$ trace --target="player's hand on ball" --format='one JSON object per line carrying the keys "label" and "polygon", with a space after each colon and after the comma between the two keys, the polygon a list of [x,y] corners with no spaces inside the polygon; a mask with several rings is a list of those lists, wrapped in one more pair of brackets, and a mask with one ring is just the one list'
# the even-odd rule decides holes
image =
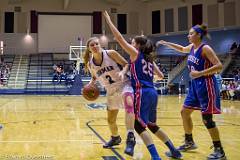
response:
{"label": "player's hand on ball", "polygon": [[85,99],[89,101],[93,101],[95,100],[99,97],[100,93],[99,89],[98,88],[95,84],[90,84],[92,83],[88,84],[83,87],[82,94]]}

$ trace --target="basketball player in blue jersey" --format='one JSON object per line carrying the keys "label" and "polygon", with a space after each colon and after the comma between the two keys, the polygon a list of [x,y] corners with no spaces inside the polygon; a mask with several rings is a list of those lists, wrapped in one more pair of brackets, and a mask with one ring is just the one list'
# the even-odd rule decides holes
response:
{"label": "basketball player in blue jersey", "polygon": [[150,153],[153,160],[159,160],[161,159],[154,144],[150,134],[146,129],[146,127],[161,140],[163,141],[170,150],[166,156],[172,157],[177,159],[182,157],[181,153],[176,149],[168,137],[159,127],[156,123],[158,94],[154,88],[153,81],[153,74],[156,74],[159,78],[163,78],[162,72],[158,69],[157,65],[153,62],[153,58],[152,54],[153,50],[153,46],[151,42],[145,37],[141,36],[137,36],[133,39],[131,44],[128,43],[113,24],[107,12],[105,10],[104,15],[106,20],[115,38],[124,50],[130,55],[131,65],[130,67],[131,75],[132,86],[134,90],[134,100],[135,124],[135,130],[140,136],[147,147]]}
{"label": "basketball player in blue jersey", "polygon": [[[96,80],[99,81],[102,86],[106,89],[107,93],[107,117],[108,123],[111,133],[111,137],[110,141],[103,145],[104,148],[110,148],[121,143],[121,138],[118,132],[118,127],[116,122],[119,109],[125,107],[125,122],[127,130],[127,134],[126,147],[124,152],[132,157],[134,153],[134,147],[136,143],[134,133],[134,124],[135,116],[134,118],[133,95],[133,90],[129,80],[125,74],[128,70],[128,63],[119,53],[114,50],[106,50],[102,49],[98,37],[93,37],[87,40],[87,48],[85,52],[84,59],[85,67],[90,71],[92,78],[89,84],[94,84]],[[118,64],[124,68],[121,70]]]}
{"label": "basketball player in blue jersey", "polygon": [[191,44],[185,47],[174,43],[168,42],[162,40],[156,43],[165,45],[180,52],[189,53],[188,58],[188,67],[190,71],[191,83],[188,94],[186,97],[181,113],[185,135],[185,143],[181,146],[179,148],[180,151],[185,151],[192,150],[197,148],[192,136],[193,125],[191,115],[194,110],[200,110],[202,114],[202,119],[204,124],[208,130],[213,142],[214,148],[214,152],[207,156],[208,160],[221,160],[226,159],[224,151],[221,143],[218,129],[213,119],[213,114],[221,114],[220,105],[220,94],[218,86],[214,74],[218,72],[222,69],[222,65],[220,61],[213,50],[210,46],[202,42],[203,37],[208,35],[207,32],[207,26],[203,25],[196,25],[190,29],[188,36],[189,41]]}

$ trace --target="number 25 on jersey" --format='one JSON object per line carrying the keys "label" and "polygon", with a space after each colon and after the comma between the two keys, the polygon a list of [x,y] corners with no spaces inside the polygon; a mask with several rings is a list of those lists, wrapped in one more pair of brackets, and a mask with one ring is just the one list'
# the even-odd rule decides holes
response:
{"label": "number 25 on jersey", "polygon": [[150,62],[148,62],[143,59],[142,58],[143,69],[142,67],[143,73],[145,73],[147,76],[148,74],[151,78],[153,75],[153,64]]}

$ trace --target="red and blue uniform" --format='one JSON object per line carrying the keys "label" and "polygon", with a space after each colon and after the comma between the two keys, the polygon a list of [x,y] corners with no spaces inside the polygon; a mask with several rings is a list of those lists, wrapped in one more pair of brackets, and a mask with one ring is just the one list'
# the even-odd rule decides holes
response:
{"label": "red and blue uniform", "polygon": [[154,88],[153,79],[153,62],[150,62],[145,59],[143,53],[139,52],[138,55],[137,59],[133,62],[131,62],[130,71],[131,69],[131,80],[132,86],[134,90],[134,108],[136,119],[141,123],[144,128],[148,124],[157,122],[156,121],[156,116],[157,110],[156,112],[157,106],[158,96],[157,92]]}
{"label": "red and blue uniform", "polygon": [[[201,110],[202,114],[219,114],[221,113],[220,104],[220,93],[215,76],[214,75],[210,75],[208,76],[204,76],[194,79],[191,80],[191,83],[189,87],[189,91],[184,103],[184,107],[187,108]],[[204,57],[202,53],[202,49],[205,44],[202,44],[194,53],[194,47],[192,47],[190,53],[188,57],[188,62],[187,60],[189,70],[191,71],[195,70],[196,71],[202,71],[209,68],[213,65],[209,60]]]}

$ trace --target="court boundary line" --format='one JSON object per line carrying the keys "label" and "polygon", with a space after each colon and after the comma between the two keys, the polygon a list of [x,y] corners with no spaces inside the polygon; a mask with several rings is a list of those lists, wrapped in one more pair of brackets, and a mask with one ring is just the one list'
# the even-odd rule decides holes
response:
{"label": "court boundary line", "polygon": [[[93,120],[86,122],[86,126],[100,139],[103,143],[107,143],[106,142],[102,136],[101,138],[101,135],[89,124],[95,121]],[[112,148],[108,148],[111,149],[111,150],[116,156],[122,160],[126,160],[121,156],[121,154],[117,152],[114,148],[110,147]]]}

